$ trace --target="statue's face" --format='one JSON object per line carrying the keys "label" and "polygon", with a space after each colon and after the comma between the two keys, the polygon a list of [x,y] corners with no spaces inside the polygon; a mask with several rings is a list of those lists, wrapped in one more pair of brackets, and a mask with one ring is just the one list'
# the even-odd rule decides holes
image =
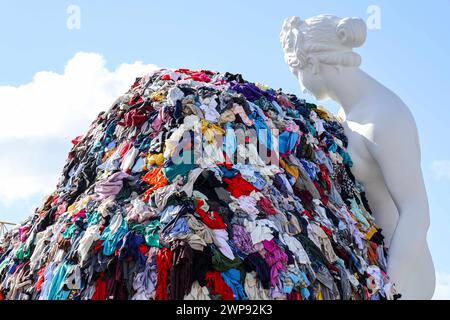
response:
{"label": "statue's face", "polygon": [[[328,98],[326,86],[323,80],[322,74],[321,74],[320,70],[314,70],[315,68],[312,64],[308,64],[307,66],[303,68],[298,71],[298,77],[300,84],[303,93],[309,93],[315,97],[319,101],[324,100]],[[316,68],[321,68],[318,65]]]}

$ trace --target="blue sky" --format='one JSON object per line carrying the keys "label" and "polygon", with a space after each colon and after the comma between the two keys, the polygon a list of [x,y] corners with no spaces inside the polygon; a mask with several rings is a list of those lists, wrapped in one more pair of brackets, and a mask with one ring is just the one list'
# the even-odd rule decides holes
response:
{"label": "blue sky", "polygon": [[[4,181],[12,181],[20,194],[21,184],[29,190],[21,197],[10,193],[8,199],[2,199],[0,191],[0,220],[18,222],[31,213],[31,208],[38,205],[44,193],[38,182],[48,185],[50,178],[58,175],[65,161],[65,154],[69,149],[69,140],[50,124],[48,135],[30,136],[5,132],[12,122],[19,127],[33,126],[33,121],[41,121],[28,108],[38,109],[47,107],[37,103],[46,100],[31,98],[22,111],[10,114],[8,110],[18,101],[8,104],[1,97],[2,88],[19,88],[39,80],[42,86],[46,83],[43,78],[68,73],[66,66],[78,52],[91,52],[101,54],[107,63],[97,70],[104,80],[99,88],[104,90],[104,84],[117,84],[117,77],[125,72],[120,66],[128,67],[127,78],[136,70],[145,70],[148,63],[163,67],[184,67],[242,73],[246,79],[259,82],[300,95],[298,85],[285,64],[278,37],[283,19],[294,14],[304,18],[323,13],[368,18],[367,7],[377,5],[381,11],[381,30],[369,30],[367,43],[358,51],[363,57],[362,68],[399,95],[411,109],[417,121],[422,147],[423,170],[429,195],[432,223],[429,235],[429,241],[436,268],[447,287],[446,292],[450,295],[450,256],[449,251],[450,211],[447,204],[450,188],[449,109],[447,96],[450,88],[449,34],[450,30],[450,0],[408,1],[359,0],[351,1],[222,1],[93,1],[1,1],[0,3],[0,106],[3,119],[0,123],[0,166],[5,174],[25,168],[39,174],[33,183],[27,181],[28,173],[24,172],[15,180],[0,179],[0,188],[9,189]],[[56,91],[45,99],[58,99],[53,110],[47,111],[57,113],[57,108],[70,102],[70,88],[53,85]],[[65,10],[72,4],[80,7],[80,30],[69,30],[66,25],[69,16]],[[73,122],[82,132],[91,121],[86,117]],[[103,63],[90,56],[86,73]],[[73,74],[82,69],[80,57],[71,69]],[[326,101],[326,106],[333,111],[337,110],[336,105]],[[95,95],[96,91],[87,88],[83,94]],[[34,76],[41,71],[52,71],[39,77]],[[77,132],[74,125],[68,129],[70,134]],[[99,98],[96,103],[109,100]],[[104,109],[109,105],[95,106]],[[62,118],[58,124],[66,124]]]}

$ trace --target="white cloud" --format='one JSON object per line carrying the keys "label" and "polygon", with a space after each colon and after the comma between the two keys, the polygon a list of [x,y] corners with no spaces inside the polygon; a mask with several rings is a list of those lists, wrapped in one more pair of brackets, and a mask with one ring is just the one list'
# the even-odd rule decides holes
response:
{"label": "white cloud", "polygon": [[436,289],[433,298],[435,300],[450,300],[450,274],[448,273],[437,272],[436,277]]}
{"label": "white cloud", "polygon": [[68,61],[63,74],[47,71],[37,72],[30,83],[18,86],[0,86],[0,202],[6,204],[41,193],[51,191],[56,184],[63,167],[72,138],[84,132],[100,111],[108,109],[115,100],[129,89],[136,77],[142,76],[157,68],[155,65],[146,65],[139,61],[132,64],[123,64],[111,71],[107,69],[105,59],[100,54],[79,52]]}
{"label": "white cloud", "polygon": [[432,164],[432,170],[434,174],[436,177],[442,179],[440,178],[450,179],[450,161],[434,161]]}
{"label": "white cloud", "polygon": [[153,65],[145,65],[141,62],[136,62],[132,64],[123,64],[113,71],[109,71],[105,66],[105,61],[101,55],[94,53],[87,53],[79,52],[67,64],[63,74],[47,71],[37,72],[30,83],[16,87],[12,86],[0,86],[0,108],[2,116],[0,120],[0,139],[56,136],[72,134],[75,129],[84,130],[88,127],[80,127],[80,124],[90,123],[99,112],[108,108],[117,97],[125,92],[131,85],[135,78],[151,71],[157,67]]}

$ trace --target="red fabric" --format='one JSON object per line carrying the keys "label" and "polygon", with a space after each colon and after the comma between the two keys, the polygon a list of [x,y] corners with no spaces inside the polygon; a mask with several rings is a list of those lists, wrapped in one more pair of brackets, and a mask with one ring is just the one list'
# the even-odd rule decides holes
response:
{"label": "red fabric", "polygon": [[100,276],[97,281],[95,291],[91,299],[94,300],[107,300],[107,284],[105,280],[104,279],[104,273],[100,273]]}
{"label": "red fabric", "polygon": [[323,203],[326,207],[328,203],[328,199],[323,190],[320,186],[318,182],[317,181],[313,181],[314,184],[320,195],[321,199],[320,199],[322,203]]}
{"label": "red fabric", "polygon": [[197,203],[196,212],[199,215],[201,219],[209,228],[214,229],[223,229],[227,228],[221,217],[219,213],[215,211],[208,212],[208,213],[204,211],[201,207],[204,203],[204,201],[200,199],[196,199]]}
{"label": "red fabric", "polygon": [[38,274],[38,278],[34,286],[34,288],[38,291],[40,291],[45,279],[44,276],[45,271],[45,267],[43,267],[38,271],[37,276]]}
{"label": "red fabric", "polygon": [[129,104],[131,107],[139,103],[142,103],[144,101],[142,97],[138,94],[134,95],[131,99],[130,97]]}
{"label": "red fabric", "polygon": [[250,195],[252,191],[258,191],[258,189],[244,179],[242,177],[239,172],[237,175],[232,178],[223,178],[223,180],[227,185],[226,189],[231,193],[233,197],[238,198],[244,195],[249,196]]}
{"label": "red fabric", "polygon": [[257,202],[257,205],[265,212],[269,215],[274,215],[278,214],[278,213],[273,206],[271,202],[268,198],[264,197]]}
{"label": "red fabric", "polygon": [[207,83],[211,81],[210,76],[209,78],[206,74],[199,72],[195,73],[194,73],[190,76],[185,78],[185,80],[187,80],[191,79],[195,81],[203,82],[207,82]]}
{"label": "red fabric", "polygon": [[125,142],[123,147],[120,153],[120,157],[123,158],[130,148],[132,144],[129,142]]}
{"label": "red fabric", "polygon": [[139,252],[143,254],[144,255],[146,255],[149,250],[149,247],[147,245],[143,244],[141,244],[138,248]]}
{"label": "red fabric", "polygon": [[320,164],[319,166],[320,170],[320,174],[323,182],[324,180],[326,185],[327,191],[330,191],[332,186],[331,185],[331,181],[329,176],[329,172],[327,168],[324,164]]}
{"label": "red fabric", "polygon": [[295,109],[295,106],[286,98],[282,95],[276,95],[278,96],[276,98],[278,103],[284,110],[289,109]]}
{"label": "red fabric", "polygon": [[71,221],[75,222],[78,218],[85,219],[86,217],[86,212],[83,208],[82,210],[80,210],[77,214],[73,215]]}
{"label": "red fabric", "polygon": [[296,291],[292,291],[291,293],[287,295],[287,300],[295,300],[293,301],[303,300],[301,295],[300,292]]}
{"label": "red fabric", "polygon": [[199,71],[195,71],[187,69],[178,69],[174,72],[183,73],[189,75],[189,77],[186,77],[185,80],[187,80],[191,79],[195,81],[206,82],[210,82],[211,80],[212,79],[208,76],[215,74],[210,71],[205,70]]}
{"label": "red fabric", "polygon": [[168,285],[168,275],[172,264],[173,254],[171,250],[167,248],[163,248],[159,250],[156,256],[157,275],[157,279],[155,299],[158,300],[168,300],[168,293],[167,289]]}
{"label": "red fabric", "polygon": [[103,240],[98,240],[94,246],[94,252],[96,253],[101,249],[103,244]]}
{"label": "red fabric", "polygon": [[311,219],[314,219],[313,215],[307,210],[305,209],[302,214],[305,215]]}
{"label": "red fabric", "polygon": [[77,145],[80,143],[83,137],[84,136],[78,136],[72,140],[71,143],[76,146]]}
{"label": "red fabric", "polygon": [[171,76],[168,74],[166,74],[162,76],[161,79],[164,80],[171,80]]}
{"label": "red fabric", "polygon": [[127,126],[140,126],[147,120],[148,116],[146,112],[141,108],[137,108],[139,109],[134,109],[126,113],[124,117],[124,125]]}
{"label": "red fabric", "polygon": [[138,79],[140,78],[136,79],[135,83],[131,86],[131,90],[132,89],[139,87],[140,87],[140,79]]}
{"label": "red fabric", "polygon": [[327,234],[327,236],[332,238],[332,231],[330,230],[326,227],[322,225],[320,225],[321,229]]}
{"label": "red fabric", "polygon": [[207,288],[208,288],[211,295],[220,295],[222,300],[234,300],[234,297],[232,289],[225,283],[219,271],[207,271],[206,276],[205,275]]}

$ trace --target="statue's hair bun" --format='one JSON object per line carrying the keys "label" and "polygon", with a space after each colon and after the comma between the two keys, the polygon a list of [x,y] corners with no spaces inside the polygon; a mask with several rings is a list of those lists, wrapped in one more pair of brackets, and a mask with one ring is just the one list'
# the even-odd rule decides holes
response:
{"label": "statue's hair bun", "polygon": [[346,18],[341,20],[338,24],[336,28],[337,35],[340,40],[342,45],[350,48],[354,48],[361,47],[365,43],[367,34],[367,27],[365,23],[362,19],[358,18]]}

